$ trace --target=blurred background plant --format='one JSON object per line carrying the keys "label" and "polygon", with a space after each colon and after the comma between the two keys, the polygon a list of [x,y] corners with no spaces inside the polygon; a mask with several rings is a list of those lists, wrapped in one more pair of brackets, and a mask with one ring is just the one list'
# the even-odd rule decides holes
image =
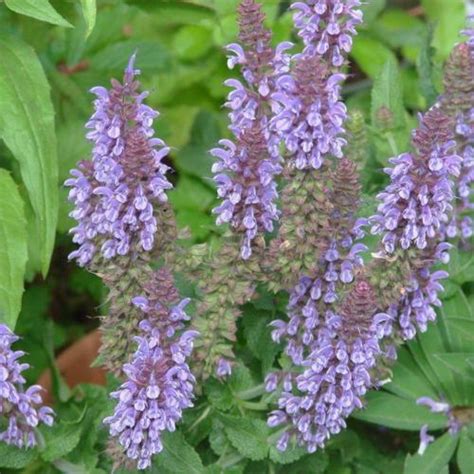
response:
{"label": "blurred background plant", "polygon": [[[99,279],[66,261],[72,246],[68,231],[72,225],[63,182],[77,161],[89,157],[91,148],[84,138],[84,124],[91,112],[90,88],[120,76],[128,57],[138,49],[137,66],[141,69],[144,88],[150,90],[149,104],[163,113],[156,125],[158,135],[172,147],[169,160],[174,172],[170,177],[175,187],[169,194],[180,227],[190,228],[189,244],[216,243],[222,235],[210,213],[216,202],[211,166],[214,160],[207,152],[227,133],[227,116],[222,107],[228,89],[222,84],[229,74],[223,47],[237,35],[236,0],[4,0],[0,3],[0,173],[0,309],[4,319],[23,339],[18,345],[27,352],[26,360],[34,367],[26,373],[28,382],[35,382],[44,370],[52,367],[54,392],[60,423],[44,433],[46,448],[23,453],[0,445],[0,471],[99,473],[111,469],[102,453],[105,435],[98,425],[108,409],[105,389],[87,384],[69,391],[54,364],[55,354],[98,326],[97,308],[104,303],[105,292]],[[474,472],[474,427],[465,427],[457,437],[444,434],[428,447],[424,456],[412,455],[418,447],[418,432],[425,423],[435,432],[447,426],[447,418],[415,403],[423,395],[458,406],[474,405],[474,257],[471,251],[460,249],[453,253],[439,323],[400,351],[392,382],[370,397],[369,408],[350,422],[349,429],[329,443],[327,451],[309,455],[297,448],[283,454],[272,448],[263,415],[269,407],[260,383],[282,349],[272,344],[268,323],[285,310],[285,302],[267,295],[244,307],[239,323],[236,350],[240,362],[226,386],[210,378],[195,407],[186,415],[183,428],[165,441],[166,451],[156,459],[155,472],[210,473],[318,473],[406,473]],[[364,6],[365,20],[355,40],[347,83],[343,91],[352,118],[348,128],[358,144],[358,161],[363,162],[363,215],[374,214],[375,194],[385,182],[383,170],[389,158],[407,149],[416,114],[432,105],[442,90],[442,69],[472,6],[463,0],[369,0]],[[292,19],[285,0],[261,0],[276,43],[291,37]],[[183,288],[192,297],[193,288]]]}

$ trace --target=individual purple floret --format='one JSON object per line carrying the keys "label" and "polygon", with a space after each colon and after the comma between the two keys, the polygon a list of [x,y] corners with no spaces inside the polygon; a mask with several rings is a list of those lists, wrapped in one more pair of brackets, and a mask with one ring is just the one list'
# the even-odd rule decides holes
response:
{"label": "individual purple floret", "polygon": [[384,335],[379,326],[384,323],[384,318],[372,318],[375,302],[374,290],[365,280],[359,280],[343,305],[339,314],[328,311],[325,324],[318,332],[317,340],[312,352],[303,364],[305,371],[296,377],[296,390],[283,390],[278,402],[279,409],[271,413],[267,423],[272,427],[283,425],[287,426],[277,445],[278,449],[285,450],[291,437],[296,437],[298,444],[305,445],[309,452],[313,452],[324,445],[331,435],[339,433],[346,425],[346,418],[356,409],[363,408],[362,396],[374,385],[369,372],[376,365],[376,359],[381,353],[378,341]]}
{"label": "individual purple floret", "polygon": [[432,413],[444,413],[448,418],[448,432],[453,436],[457,434],[461,429],[463,425],[462,421],[456,417],[454,408],[450,404],[446,402],[439,402],[434,400],[429,397],[419,397],[416,402],[418,405],[422,405],[428,407]]}
{"label": "individual purple floret", "polygon": [[232,366],[230,362],[226,359],[222,358],[220,358],[217,363],[216,370],[216,374],[217,378],[222,379],[223,379],[231,375],[232,371]]}
{"label": "individual purple floret", "polygon": [[377,215],[371,219],[373,234],[383,234],[383,242],[386,253],[393,253],[398,247],[406,250],[412,247],[425,250],[429,241],[438,238],[443,224],[447,223],[449,213],[453,210],[452,202],[454,197],[452,177],[460,175],[461,158],[455,154],[456,143],[453,139],[452,125],[449,118],[434,107],[422,117],[419,128],[415,131],[412,142],[416,152],[403,154],[390,160],[394,166],[385,170],[392,180],[385,190],[377,196],[380,201]]}
{"label": "individual purple floret", "polygon": [[330,154],[338,158],[342,158],[342,148],[347,142],[341,135],[344,131],[343,124],[347,116],[347,108],[340,99],[340,83],[344,80],[345,76],[341,74],[331,74],[324,62],[318,57],[308,57],[301,55],[297,57],[294,73],[281,76],[278,80],[278,90],[273,94],[274,106],[274,116],[270,125],[284,142],[290,162],[298,169],[318,169],[322,166],[325,155]]}
{"label": "individual purple floret", "polygon": [[294,21],[299,36],[303,39],[305,47],[304,52],[306,56],[320,56],[333,66],[339,68],[344,64],[345,58],[352,48],[353,37],[356,33],[356,26],[362,23],[363,15],[359,8],[363,2],[356,0],[306,0],[294,2],[290,7],[295,10]]}
{"label": "individual purple floret", "polygon": [[170,150],[161,139],[154,138],[153,121],[160,114],[142,102],[149,93],[138,91],[140,84],[134,77],[140,72],[134,68],[135,55],[133,54],[125,71],[123,84],[113,79],[111,91],[99,86],[90,90],[98,97],[94,102],[95,111],[86,127],[91,130],[86,137],[94,144],[92,161],[83,161],[71,173],[73,177],[67,180],[65,185],[71,187],[69,198],[76,206],[70,215],[79,223],[71,231],[75,243],[80,247],[69,256],[83,266],[87,265],[98,252],[106,259],[132,252],[151,251],[158,224],[155,214],[155,206],[167,201],[166,190],[172,187],[165,176],[169,168],[161,162]]}
{"label": "individual purple floret", "polygon": [[421,456],[424,454],[427,448],[435,439],[434,437],[428,434],[428,425],[424,424],[420,430],[420,444],[417,453]]}
{"label": "individual purple floret", "polygon": [[190,371],[187,361],[193,349],[193,340],[197,335],[197,331],[185,331],[180,336],[176,333],[183,328],[183,321],[190,319],[183,310],[190,300],[184,299],[179,304],[168,309],[163,303],[144,296],[133,298],[133,304],[138,307],[145,313],[146,317],[139,325],[142,335],[137,338],[138,348],[130,363],[125,365],[124,369],[127,379],[111,396],[118,400],[113,415],[104,419],[104,423],[110,425],[110,434],[118,440],[128,458],[135,461],[138,469],[145,469],[151,465],[151,459],[153,455],[162,451],[163,447],[161,437],[163,431],[174,431],[177,422],[181,419],[183,410],[194,405],[192,402],[195,379]]}
{"label": "individual purple floret", "polygon": [[7,426],[4,432],[0,432],[0,440],[4,442],[21,448],[25,447],[30,448],[37,444],[36,428],[41,422],[51,427],[54,421],[54,412],[50,407],[42,406],[42,398],[40,393],[43,388],[38,385],[34,385],[24,390],[23,385],[25,381],[22,372],[29,368],[28,364],[19,361],[25,352],[12,350],[11,345],[19,339],[6,325],[0,323],[0,413],[6,421]]}
{"label": "individual purple floret", "polygon": [[229,68],[240,64],[245,84],[236,79],[227,80],[226,84],[234,89],[229,95],[226,105],[230,110],[229,115],[231,122],[229,127],[236,140],[220,140],[220,147],[210,151],[218,159],[212,169],[222,203],[213,210],[217,215],[217,224],[229,223],[235,232],[243,234],[241,253],[242,259],[249,259],[252,253],[252,242],[259,234],[272,231],[274,222],[280,217],[275,204],[277,197],[275,178],[282,171],[278,137],[268,124],[271,111],[271,97],[275,90],[277,77],[289,70],[289,56],[285,51],[292,46],[291,43],[282,43],[274,50],[271,46],[271,32],[263,27],[265,17],[261,10],[261,6],[253,0],[243,0],[239,6],[240,44],[230,44],[227,49],[232,53],[228,61]]}

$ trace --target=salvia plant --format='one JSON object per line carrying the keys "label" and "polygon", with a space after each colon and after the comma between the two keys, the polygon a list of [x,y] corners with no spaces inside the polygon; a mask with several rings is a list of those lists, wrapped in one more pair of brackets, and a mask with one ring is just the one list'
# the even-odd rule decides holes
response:
{"label": "salvia plant", "polygon": [[[143,2],[139,0],[60,2],[38,1],[38,7],[7,0],[0,7],[0,135],[5,146],[0,149],[0,262],[0,472],[70,472],[259,473],[342,472],[471,473],[474,465],[474,262],[474,32],[468,2],[439,6],[427,1],[409,10],[356,0]],[[68,355],[54,356],[83,326],[96,330],[79,349],[71,369]],[[79,314],[75,323],[65,326],[59,321],[67,310]],[[101,383],[80,374],[90,364]],[[48,34],[44,41],[36,38],[33,27]]]}

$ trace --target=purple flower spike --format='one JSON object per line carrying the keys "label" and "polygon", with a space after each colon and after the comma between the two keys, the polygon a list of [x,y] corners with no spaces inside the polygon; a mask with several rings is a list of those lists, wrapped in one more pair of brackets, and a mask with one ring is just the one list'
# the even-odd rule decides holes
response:
{"label": "purple flower spike", "polygon": [[324,62],[319,57],[307,57],[301,54],[297,60],[294,75],[282,75],[278,81],[278,89],[272,97],[274,101],[274,117],[271,122],[271,127],[283,141],[288,153],[290,162],[298,169],[318,169],[322,166],[325,156],[330,154],[338,158],[342,158],[342,149],[346,142],[341,135],[344,131],[343,124],[347,116],[346,106],[340,101],[340,83],[345,79],[342,74],[331,74]]}
{"label": "purple flower spike", "polygon": [[356,33],[355,27],[362,23],[362,12],[359,8],[363,2],[356,0],[306,0],[294,2],[290,7],[295,11],[294,22],[300,36],[303,40],[305,47],[304,53],[308,56],[319,56],[338,69],[344,64],[346,56],[352,48],[353,37]]}
{"label": "purple flower spike", "polygon": [[286,450],[290,436],[296,437],[297,442],[306,446],[308,452],[313,452],[324,446],[331,435],[336,434],[346,427],[346,418],[356,409],[363,408],[362,397],[374,384],[369,374],[381,352],[378,341],[380,332],[378,328],[380,321],[371,319],[375,305],[375,295],[371,286],[365,281],[358,281],[344,303],[339,314],[328,311],[325,318],[325,323],[318,332],[310,354],[301,364],[304,368],[304,372],[296,377],[296,390],[291,386],[283,390],[278,402],[279,409],[271,413],[268,422],[269,426],[288,425],[277,446],[279,450]]}
{"label": "purple flower spike", "polygon": [[41,423],[51,426],[54,421],[54,412],[50,407],[42,406],[42,398],[40,393],[43,389],[38,385],[33,385],[24,391],[23,386],[25,382],[22,372],[30,366],[19,361],[24,354],[20,351],[14,351],[10,346],[19,339],[5,324],[0,324],[0,412],[7,422],[6,430],[0,433],[0,441],[22,448],[29,448],[37,445],[36,427]]}
{"label": "purple flower spike", "polygon": [[136,462],[137,469],[145,469],[151,465],[151,459],[153,455],[162,451],[161,435],[163,431],[174,431],[176,424],[181,419],[183,410],[194,405],[192,402],[195,379],[190,370],[187,361],[191,354],[197,332],[191,330],[183,332],[178,337],[177,332],[183,328],[183,321],[190,319],[183,310],[190,300],[182,300],[179,304],[168,309],[163,303],[150,297],[135,297],[132,302],[146,314],[146,318],[140,324],[141,336],[137,338],[138,348],[130,363],[124,366],[126,381],[111,396],[118,401],[112,416],[105,418],[104,423],[110,425],[110,435],[117,438],[127,457]]}
{"label": "purple flower spike", "polygon": [[140,84],[134,77],[140,72],[134,68],[135,55],[133,54],[125,71],[123,84],[113,79],[111,91],[99,86],[90,90],[97,96],[94,103],[95,111],[86,126],[90,130],[86,137],[94,144],[92,160],[81,162],[77,169],[71,171],[72,177],[64,183],[70,188],[69,199],[76,206],[70,215],[79,223],[71,230],[73,240],[80,247],[68,257],[77,260],[80,266],[88,265],[98,252],[106,259],[126,255],[131,252],[150,251],[153,247],[155,234],[159,225],[154,211],[156,206],[167,201],[166,191],[172,187],[165,175],[169,168],[161,162],[170,150],[160,139],[154,138],[153,121],[160,114],[142,102],[149,93],[138,91]]}
{"label": "purple flower spike", "polygon": [[372,234],[383,234],[383,244],[387,253],[393,253],[400,247],[405,250],[415,247],[421,250],[427,248],[429,241],[436,241],[444,224],[448,222],[448,216],[453,208],[451,203],[454,197],[452,177],[460,174],[461,158],[454,153],[455,144],[450,119],[434,107],[422,118],[419,129],[414,132],[413,143],[416,153],[406,153],[390,160],[394,166],[385,170],[392,180],[385,190],[377,196],[380,202],[377,215],[371,218]]}

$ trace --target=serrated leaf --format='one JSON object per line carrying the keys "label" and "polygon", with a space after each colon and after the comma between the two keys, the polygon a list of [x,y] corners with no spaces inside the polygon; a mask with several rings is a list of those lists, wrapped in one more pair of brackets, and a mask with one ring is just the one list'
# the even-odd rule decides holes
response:
{"label": "serrated leaf", "polygon": [[427,424],[430,429],[439,429],[447,426],[447,416],[436,413],[431,413],[426,407],[418,406],[415,400],[411,400],[403,399],[394,395],[382,391],[380,392],[372,392],[367,395],[367,408],[356,412],[352,416],[357,419],[393,428],[414,431],[420,430],[423,425]]}
{"label": "serrated leaf", "polygon": [[19,469],[23,468],[35,460],[38,456],[38,449],[21,449],[15,446],[8,445],[2,442],[0,445],[0,468]]}
{"label": "serrated leaf", "polygon": [[86,37],[88,37],[92,32],[94,28],[96,21],[97,8],[96,5],[96,0],[81,0],[82,9],[83,15],[86,25]]}
{"label": "serrated leaf", "polygon": [[461,433],[458,447],[457,452],[457,464],[462,474],[472,474],[474,471],[474,441],[469,435],[467,429],[463,429]]}
{"label": "serrated leaf", "polygon": [[59,14],[51,5],[48,0],[5,0],[6,6],[11,10],[17,13],[31,17],[38,20],[50,23],[55,25],[67,27],[72,27],[72,25]]}
{"label": "serrated leaf", "polygon": [[306,449],[296,446],[289,446],[287,450],[283,452],[279,450],[274,446],[272,445],[269,450],[269,457],[273,462],[284,465],[292,463],[300,459],[304,456],[308,454]]}
{"label": "serrated leaf", "polygon": [[263,420],[256,419],[240,418],[235,416],[220,414],[219,418],[224,425],[224,430],[232,445],[244,456],[252,460],[256,461],[264,459],[268,455],[269,446],[267,440],[268,432],[268,428],[266,424]]}
{"label": "serrated leaf", "polygon": [[34,50],[18,38],[4,37],[0,38],[0,136],[20,164],[21,175],[34,211],[36,231],[31,237],[31,241],[37,242],[40,254],[41,268],[43,275],[47,273],[54,244],[58,210],[58,180],[57,151],[53,107],[51,103],[49,85]]}
{"label": "serrated leaf", "polygon": [[23,203],[15,183],[6,170],[0,170],[0,269],[0,321],[6,324],[13,330],[22,306],[23,284],[27,258],[27,241],[26,222],[23,209]]}
{"label": "serrated leaf", "polygon": [[458,442],[458,436],[453,436],[448,433],[446,433],[429,445],[422,456],[418,454],[412,455],[408,454],[405,463],[404,470],[404,474],[438,474],[444,469],[449,462],[453,454]]}
{"label": "serrated leaf", "polygon": [[163,437],[163,443],[164,449],[159,455],[154,458],[153,468],[151,470],[152,473],[159,473],[161,468],[167,469],[175,474],[202,474],[205,470],[200,457],[193,447],[187,443],[182,433],[177,431],[172,433],[167,432]]}
{"label": "serrated leaf", "polygon": [[73,451],[79,443],[81,437],[82,429],[79,422],[77,423],[57,423],[51,428],[44,431],[44,436],[46,444],[45,448],[41,453],[41,457],[46,461],[54,461],[64,456]]}

